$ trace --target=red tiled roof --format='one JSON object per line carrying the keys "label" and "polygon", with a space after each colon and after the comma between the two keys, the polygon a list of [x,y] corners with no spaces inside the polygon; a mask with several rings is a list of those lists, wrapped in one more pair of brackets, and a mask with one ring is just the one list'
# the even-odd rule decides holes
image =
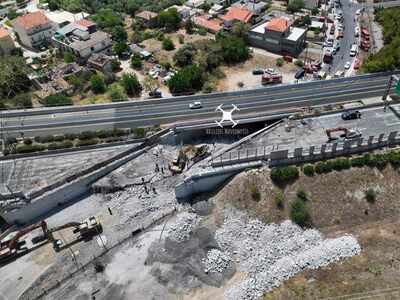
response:
{"label": "red tiled roof", "polygon": [[143,11],[139,13],[134,16],[147,20],[148,21],[149,21],[157,17],[158,15],[159,14],[149,11]]}
{"label": "red tiled roof", "polygon": [[76,20],[75,24],[88,28],[89,27],[96,25],[95,23],[89,20],[85,19],[82,19],[77,21]]}
{"label": "red tiled roof", "polygon": [[18,17],[15,21],[18,24],[25,29],[30,29],[37,26],[44,25],[50,23],[50,20],[40,11],[36,11],[38,12],[29,13],[23,16]]}
{"label": "red tiled roof", "polygon": [[221,23],[222,22],[215,19],[208,20],[203,16],[199,16],[194,18],[194,22],[197,26],[202,27],[211,31],[215,33],[216,32],[217,32],[222,29]]}
{"label": "red tiled roof", "polygon": [[290,25],[290,23],[288,19],[283,17],[277,17],[279,18],[275,18],[266,23],[266,29],[273,31],[282,32],[286,31],[287,29]]}
{"label": "red tiled roof", "polygon": [[231,21],[235,20],[240,21],[246,23],[248,23],[253,16],[254,14],[250,11],[244,8],[236,7],[231,7],[227,13],[221,18],[226,21]]}
{"label": "red tiled roof", "polygon": [[0,27],[0,38],[5,38],[3,37],[9,36],[9,34],[8,32],[4,27]]}

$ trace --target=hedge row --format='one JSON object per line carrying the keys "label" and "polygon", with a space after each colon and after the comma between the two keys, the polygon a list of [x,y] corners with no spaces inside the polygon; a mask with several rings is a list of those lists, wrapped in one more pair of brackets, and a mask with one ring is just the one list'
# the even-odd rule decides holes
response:
{"label": "hedge row", "polygon": [[[365,167],[363,166],[375,167],[379,169],[383,169],[389,163],[396,167],[400,167],[400,151],[389,151],[389,152],[377,154],[366,154],[362,156],[351,158],[339,158],[337,159],[319,162],[315,164],[308,164],[303,167],[303,173],[307,176],[314,176],[315,173],[319,174],[328,173],[334,170],[339,171],[353,167]],[[298,168],[294,166],[289,166],[287,167],[277,167],[272,169],[270,176],[273,181],[278,184],[285,184],[298,178]]]}

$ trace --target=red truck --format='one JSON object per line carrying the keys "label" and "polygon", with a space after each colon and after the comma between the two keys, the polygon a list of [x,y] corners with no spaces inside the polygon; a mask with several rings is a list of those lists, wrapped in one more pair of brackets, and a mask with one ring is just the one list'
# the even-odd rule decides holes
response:
{"label": "red truck", "polygon": [[274,84],[278,84],[282,83],[282,75],[280,74],[270,74],[266,72],[262,75],[261,81],[262,85]]}

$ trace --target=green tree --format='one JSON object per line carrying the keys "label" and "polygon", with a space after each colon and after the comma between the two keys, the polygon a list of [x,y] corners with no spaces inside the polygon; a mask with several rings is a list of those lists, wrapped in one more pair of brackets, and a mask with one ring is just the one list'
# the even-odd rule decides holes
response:
{"label": "green tree", "polygon": [[140,3],[137,2],[139,1],[133,0],[128,0],[126,6],[126,10],[129,15],[134,16],[140,8]]}
{"label": "green tree", "polygon": [[186,33],[190,35],[194,33],[194,24],[192,20],[190,18],[185,24],[185,29]]}
{"label": "green tree", "polygon": [[75,58],[73,54],[73,53],[67,51],[65,52],[64,53],[64,62],[66,63],[70,63],[74,62]]}
{"label": "green tree", "polygon": [[187,44],[178,49],[173,58],[176,65],[180,67],[183,67],[192,64],[193,62],[194,57],[197,51],[193,44]]}
{"label": "green tree", "polygon": [[304,1],[302,0],[290,0],[288,5],[287,7],[287,11],[294,13],[299,11],[305,7]]}
{"label": "green tree", "polygon": [[116,26],[115,26],[112,31],[112,37],[114,41],[119,42],[126,42],[127,40],[127,33],[124,27],[120,25]]}
{"label": "green tree", "polygon": [[236,63],[241,62],[245,60],[249,57],[249,51],[248,47],[245,42],[242,38],[234,37],[229,36],[229,37],[224,38],[220,41],[222,49],[222,54],[223,58],[226,63]]}
{"label": "green tree", "polygon": [[90,79],[90,82],[91,90],[96,94],[104,93],[105,91],[106,90],[103,76],[102,76],[98,74],[93,74]]}
{"label": "green tree", "polygon": [[112,72],[116,72],[120,70],[120,66],[121,64],[119,60],[115,59],[114,58],[111,62],[111,68]]}
{"label": "green tree", "polygon": [[121,101],[125,101],[127,100],[127,96],[125,92],[124,93],[124,88],[118,83],[115,83],[111,84],[107,92],[108,96],[112,101],[113,102]]}
{"label": "green tree", "polygon": [[4,56],[0,58],[0,97],[10,97],[15,95],[21,92],[29,90],[31,83],[27,75],[30,71],[25,62],[24,58],[17,56]]}
{"label": "green tree", "polygon": [[283,66],[284,62],[283,58],[277,58],[276,61],[276,65],[279,67]]}
{"label": "green tree", "polygon": [[140,55],[136,54],[134,54],[131,58],[131,67],[134,69],[138,70],[142,69],[143,63],[142,65],[142,61]]}
{"label": "green tree", "polygon": [[109,32],[112,32],[113,28],[117,26],[122,26],[123,24],[123,20],[120,14],[117,12],[109,8],[105,9],[100,9],[96,14],[92,16],[92,18],[96,23],[99,28]]}
{"label": "green tree", "polygon": [[318,15],[319,11],[320,10],[316,7],[311,10],[312,15]]}
{"label": "green tree", "polygon": [[179,14],[175,8],[170,8],[170,9],[160,12],[158,18],[158,26],[164,28],[165,28],[169,31],[174,31],[178,29],[180,25],[181,19]]}
{"label": "green tree", "polygon": [[297,198],[291,203],[290,208],[290,217],[292,221],[302,227],[308,226],[311,225],[311,217],[308,209],[306,203],[302,200],[298,198]]}
{"label": "green tree", "polygon": [[54,94],[56,95],[51,95],[43,99],[43,104],[46,106],[60,106],[71,105],[73,104],[72,99],[62,94]]}
{"label": "green tree", "polygon": [[138,79],[137,78],[136,74],[130,74],[124,73],[121,79],[122,86],[123,86],[126,93],[130,96],[135,96],[140,95],[141,91],[142,91],[142,87]]}
{"label": "green tree", "polygon": [[180,70],[168,81],[168,85],[171,93],[176,94],[194,91],[201,89],[204,83],[204,77],[203,75],[204,71],[197,65],[192,65],[185,67]]}
{"label": "green tree", "polygon": [[33,106],[31,96],[29,93],[23,93],[25,94],[20,94],[14,97],[12,100],[17,108],[32,108]]}
{"label": "green tree", "polygon": [[171,51],[175,49],[175,46],[173,42],[170,38],[164,38],[163,43],[162,41],[162,46],[164,50],[169,51]]}
{"label": "green tree", "polygon": [[231,32],[233,35],[241,38],[245,40],[247,39],[247,33],[248,33],[250,29],[250,25],[242,22],[234,22],[232,27]]}
{"label": "green tree", "polygon": [[118,42],[114,44],[113,49],[114,53],[119,57],[121,57],[122,56],[124,52],[128,51],[129,47],[125,42]]}

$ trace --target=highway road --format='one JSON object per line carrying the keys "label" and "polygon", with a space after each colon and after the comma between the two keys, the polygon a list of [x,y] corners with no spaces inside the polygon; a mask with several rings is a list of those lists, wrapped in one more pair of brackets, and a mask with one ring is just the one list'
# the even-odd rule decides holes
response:
{"label": "highway road", "polygon": [[[234,113],[235,120],[245,116],[269,115],[309,106],[332,104],[382,95],[390,76],[386,73],[352,77],[267,88],[263,88],[247,91],[161,99],[153,100],[133,101],[116,104],[79,107],[68,107],[7,112],[1,112],[1,123],[3,131],[10,135],[18,136],[22,133],[26,136],[30,136],[104,129],[117,127],[122,128],[168,124],[190,121],[220,120],[221,114],[215,110],[218,105],[223,104],[223,109],[230,110],[231,104],[235,104],[240,110]],[[190,110],[188,104],[199,99],[203,105],[202,109]]]}

